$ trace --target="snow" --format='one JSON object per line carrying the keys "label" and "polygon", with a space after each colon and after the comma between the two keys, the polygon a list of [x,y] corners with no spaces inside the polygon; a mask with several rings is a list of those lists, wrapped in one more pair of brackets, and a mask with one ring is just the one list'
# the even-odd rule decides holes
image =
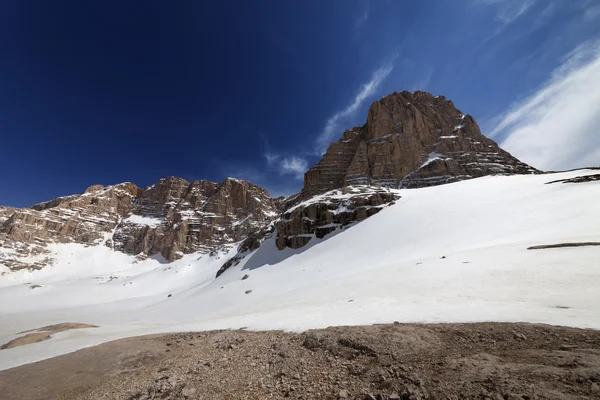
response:
{"label": "snow", "polygon": [[299,208],[308,206],[315,203],[324,203],[329,204],[333,201],[342,203],[335,212],[343,212],[348,211],[343,204],[344,203],[356,197],[363,197],[381,192],[383,190],[388,191],[392,191],[399,193],[397,190],[389,189],[383,189],[376,186],[362,185],[354,185],[341,190],[342,189],[337,189],[318,195],[312,197],[304,201],[297,204],[285,211],[285,213],[289,213]]}
{"label": "snow", "polygon": [[443,160],[443,159],[440,154],[435,152],[432,152],[428,154],[428,159],[422,164],[420,166],[417,170],[420,169],[437,160]]}
{"label": "snow", "polygon": [[[305,248],[276,250],[274,236],[215,280],[216,271],[237,251],[232,246],[213,256],[193,254],[169,264],[153,259],[135,263],[134,257],[115,252],[105,246],[87,247],[75,244],[54,244],[50,249],[58,264],[40,271],[11,273],[0,277],[0,344],[5,343],[21,331],[61,322],[97,324],[101,327],[63,332],[44,342],[0,351],[0,369],[17,366],[118,338],[153,333],[232,328],[302,330],[329,326],[400,322],[528,321],[600,329],[600,247],[590,247],[526,250],[531,245],[600,240],[600,182],[567,184],[547,182],[598,172],[589,170],[553,174],[485,177],[435,187],[400,191],[402,198],[372,217],[320,239],[313,237]],[[33,284],[44,286],[33,290],[28,287]],[[250,279],[240,280],[245,273]]]}
{"label": "snow", "polygon": [[129,223],[137,225],[141,225],[146,226],[155,227],[159,225],[165,221],[161,218],[157,218],[153,217],[136,215],[132,214],[132,215],[122,220],[123,223]]}

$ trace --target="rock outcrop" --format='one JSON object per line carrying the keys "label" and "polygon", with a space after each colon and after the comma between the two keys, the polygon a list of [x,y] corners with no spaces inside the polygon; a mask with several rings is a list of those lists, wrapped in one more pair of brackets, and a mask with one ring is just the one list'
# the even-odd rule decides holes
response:
{"label": "rock outcrop", "polygon": [[396,199],[400,198],[399,191],[370,186],[355,186],[331,191],[302,202],[285,211],[275,223],[277,233],[276,244],[280,250],[286,247],[295,248],[300,248],[306,245],[313,238],[322,238],[329,234],[350,224],[367,218],[377,213],[384,207],[393,203]]}
{"label": "rock outcrop", "polygon": [[484,137],[472,116],[464,114],[442,96],[436,96],[423,92],[404,92],[394,93],[374,102],[370,108],[366,124],[346,131],[338,142],[332,143],[320,161],[305,174],[305,183],[302,195],[304,199],[329,190],[353,185],[375,183],[384,186],[398,188],[411,188],[435,185],[488,175],[503,174],[526,174],[539,172],[533,168],[521,162],[502,149],[492,140]]}
{"label": "rock outcrop", "polygon": [[301,248],[313,238],[322,238],[334,231],[371,216],[401,196],[397,189],[436,185],[488,175],[538,173],[535,169],[519,161],[483,135],[474,119],[455,108],[453,103],[442,97],[419,91],[392,93],[371,105],[365,126],[348,129],[338,142],[332,143],[320,161],[305,174],[303,191],[296,195],[274,199],[262,188],[247,182],[229,178],[220,183],[204,180],[188,181],[174,177],[166,178],[143,190],[130,182],[107,187],[92,185],[83,194],[62,197],[24,209],[0,207],[0,265],[12,270],[41,268],[52,262],[46,248],[49,243],[80,243],[86,245],[103,245],[142,258],[160,254],[169,262],[192,252],[211,252],[225,245],[239,242],[238,255],[222,267],[222,272],[239,261],[273,235],[278,248]]}
{"label": "rock outcrop", "polygon": [[178,259],[184,254],[200,251],[208,252],[224,245],[242,240],[274,219],[278,214],[277,203],[271,198],[266,190],[248,182],[229,178],[220,183],[203,180],[190,183],[180,178],[165,178],[143,191],[131,209],[131,214],[120,223],[113,236],[112,246],[116,249],[131,254],[161,254],[168,260]]}
{"label": "rock outcrop", "polygon": [[46,248],[49,243],[78,243],[86,245],[107,245],[116,250],[143,257],[159,254],[171,261],[189,253],[198,251],[209,252],[227,244],[242,240],[278,216],[278,203],[270,197],[267,191],[251,183],[230,178],[221,183],[217,183],[203,180],[190,183],[180,178],[163,178],[156,184],[143,190],[130,182],[108,187],[93,185],[82,194],[63,197],[24,209],[0,208],[0,263],[11,270],[28,269],[38,269],[52,262]]}

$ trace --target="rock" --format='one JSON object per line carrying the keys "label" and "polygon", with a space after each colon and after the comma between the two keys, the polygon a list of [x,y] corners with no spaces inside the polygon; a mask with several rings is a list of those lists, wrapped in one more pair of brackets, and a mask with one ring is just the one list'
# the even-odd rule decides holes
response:
{"label": "rock", "polygon": [[62,197],[22,209],[0,206],[0,250],[0,263],[11,271],[40,269],[54,262],[47,247],[48,243],[79,243],[87,246],[102,245],[135,256],[139,262],[157,254],[171,262],[191,253],[200,252],[217,256],[219,248],[241,242],[237,255],[226,261],[218,271],[217,276],[243,259],[247,253],[258,248],[265,240],[276,234],[276,245],[279,249],[290,248],[297,249],[371,216],[400,198],[400,189],[436,185],[488,175],[528,174],[540,172],[513,157],[481,133],[474,119],[456,109],[453,103],[442,97],[419,91],[412,93],[406,91],[388,95],[371,105],[365,125],[347,130],[338,142],[332,143],[320,161],[305,173],[304,187],[300,194],[272,199],[265,189],[245,181],[229,178],[220,183],[203,180],[188,181],[175,177],[164,178],[143,190],[131,182],[111,186],[93,185],[80,194]]}
{"label": "rock", "polygon": [[245,294],[249,294],[253,291],[251,290],[247,290],[246,289]]}
{"label": "rock", "polygon": [[526,174],[539,172],[533,168],[521,162],[502,149],[493,141],[484,136],[472,116],[464,114],[455,108],[453,103],[440,96],[418,91],[414,93],[404,91],[386,96],[371,105],[365,125],[347,130],[339,141],[331,144],[319,163],[312,167],[305,175],[305,185],[301,195],[302,199],[334,189],[352,185],[374,183],[389,187],[415,187],[430,186],[488,175],[503,174]]}
{"label": "rock", "polygon": [[249,278],[249,276],[250,275],[246,274],[242,277],[242,280],[245,280]]}
{"label": "rock", "polygon": [[347,399],[349,396],[349,394],[347,390],[340,390],[338,394],[338,399]]}
{"label": "rock", "polygon": [[527,338],[524,334],[518,333],[515,332],[513,335],[515,339],[520,340],[521,340],[525,341]]}
{"label": "rock", "polygon": [[30,208],[12,209],[10,215],[6,208],[0,214],[0,247],[15,250],[10,254],[0,253],[0,262],[13,271],[21,269],[40,269],[52,263],[50,256],[33,263],[26,260],[32,255],[50,254],[45,245],[49,243],[68,243],[73,242],[88,245],[96,245],[101,244],[106,233],[111,232],[131,208],[134,201],[141,191],[137,186],[131,183],[122,184],[106,187],[95,185],[87,189],[83,194],[63,197],[48,202],[36,204]]}
{"label": "rock", "polygon": [[179,177],[162,178],[158,183],[142,190],[131,182],[106,187],[99,185],[90,186],[82,194],[63,197],[22,209],[0,207],[0,247],[10,249],[10,252],[0,252],[0,262],[13,271],[21,269],[39,269],[54,262],[50,257],[37,257],[38,261],[30,263],[31,256],[49,254],[46,245],[51,242],[62,243],[80,243],[86,245],[105,245],[128,254],[136,255],[140,261],[158,253],[170,262],[194,251],[209,253],[225,245],[243,240],[269,223],[278,215],[279,203],[270,197],[267,191],[248,182],[229,178],[220,183],[203,180],[190,183]]}
{"label": "rock", "polygon": [[142,192],[131,211],[133,215],[148,216],[156,220],[159,224],[152,226],[136,223],[135,220],[120,225],[114,235],[115,249],[132,254],[143,252],[149,255],[160,254],[170,261],[180,258],[185,254],[199,251],[209,253],[226,244],[238,242],[270,222],[277,214],[277,206],[266,190],[249,182],[228,178],[221,183],[203,180],[188,182],[180,178],[164,178]]}
{"label": "rock", "polygon": [[168,294],[167,298],[168,296],[168,298],[172,297],[172,294]]}
{"label": "rock", "polygon": [[577,348],[578,347],[574,345],[562,344],[561,346],[560,344],[559,350],[564,351],[569,351],[573,350]]}
{"label": "rock", "polygon": [[360,221],[377,213],[386,206],[401,197],[397,191],[370,186],[354,186],[328,192],[320,196],[299,203],[286,210],[275,223],[275,228],[277,232],[276,244],[279,249],[289,248],[300,248],[308,244],[313,237],[321,238],[352,223]]}
{"label": "rock", "polygon": [[181,394],[185,397],[188,398],[194,398],[197,392],[197,390],[196,388],[188,387],[184,387],[182,390]]}

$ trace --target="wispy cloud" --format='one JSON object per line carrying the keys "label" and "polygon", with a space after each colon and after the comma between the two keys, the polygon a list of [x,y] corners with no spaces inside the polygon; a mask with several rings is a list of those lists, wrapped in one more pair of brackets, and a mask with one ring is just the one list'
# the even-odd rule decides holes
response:
{"label": "wispy cloud", "polygon": [[600,3],[596,0],[582,0],[581,7],[583,11],[583,20],[586,22],[594,22],[598,19],[600,19]]}
{"label": "wispy cloud", "polygon": [[557,170],[600,165],[600,135],[597,130],[600,125],[600,42],[594,41],[579,46],[564,58],[562,63],[553,73],[547,82],[534,94],[513,106],[497,119],[498,123],[491,133],[492,137],[503,138],[502,147],[524,161],[538,168],[546,170]]}
{"label": "wispy cloud", "polygon": [[479,47],[480,48],[484,46],[493,39],[499,35],[508,27],[522,16],[535,4],[537,0],[473,0],[474,4],[478,6],[494,7],[495,11],[495,18],[499,25],[493,31],[489,36],[484,39]]}
{"label": "wispy cloud", "polygon": [[295,179],[289,179],[267,170],[263,167],[251,164],[233,164],[230,162],[224,162],[220,160],[215,160],[215,167],[219,170],[219,174],[224,177],[225,176],[246,180],[254,184],[256,184],[268,190],[269,194],[274,197],[282,196],[286,196],[300,191],[302,187],[302,181]]}
{"label": "wispy cloud", "polygon": [[417,81],[411,86],[411,90],[414,91],[418,90],[425,91],[426,91],[430,83],[433,76],[435,70],[434,67],[430,66],[423,69],[424,70],[423,72]]}
{"label": "wispy cloud", "polygon": [[[340,130],[343,124],[349,124],[351,119],[366,100],[375,93],[381,84],[393,69],[393,64],[390,62],[385,64],[375,71],[369,81],[361,86],[351,103],[344,109],[337,112],[328,119],[321,133],[317,139],[317,148],[316,150],[319,155],[324,153],[329,145],[336,137],[340,135]],[[345,127],[350,129],[350,126]]]}
{"label": "wispy cloud", "polygon": [[510,24],[524,14],[534,5],[537,0],[474,0],[481,5],[492,6],[496,8],[496,17],[497,21],[504,25]]}
{"label": "wispy cloud", "polygon": [[366,1],[365,2],[365,6],[363,10],[356,20],[355,19],[354,28],[355,30],[358,29],[368,20],[370,11],[370,1],[368,0]]}
{"label": "wispy cloud", "polygon": [[308,169],[308,161],[298,156],[285,156],[267,151],[264,155],[267,162],[267,166],[271,169],[277,171],[281,175],[290,175],[297,179],[303,179],[304,174]]}
{"label": "wispy cloud", "polygon": [[294,157],[285,157],[281,160],[280,164],[281,170],[283,174],[290,174],[299,179],[303,179],[304,174],[308,168],[308,162],[301,158],[293,156]]}

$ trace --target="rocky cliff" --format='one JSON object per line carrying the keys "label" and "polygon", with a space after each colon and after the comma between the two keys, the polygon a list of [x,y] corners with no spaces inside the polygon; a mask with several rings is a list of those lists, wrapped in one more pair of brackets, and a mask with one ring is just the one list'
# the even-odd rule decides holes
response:
{"label": "rocky cliff", "polygon": [[190,183],[180,178],[166,178],[143,191],[132,207],[130,215],[117,226],[111,245],[117,250],[132,254],[161,254],[168,260],[178,259],[184,254],[200,251],[208,252],[228,243],[233,243],[244,239],[251,233],[267,224],[278,215],[277,203],[271,198],[266,190],[248,182],[229,178],[220,183],[203,180]]}
{"label": "rocky cliff", "polygon": [[0,208],[0,263],[12,270],[39,268],[51,263],[46,247],[50,243],[79,243],[87,245],[107,245],[119,251],[144,257],[159,254],[170,261],[179,258],[184,254],[200,251],[209,252],[229,243],[240,241],[278,216],[277,202],[271,198],[266,190],[247,182],[229,178],[223,182],[197,181],[190,183],[180,178],[164,178],[152,186],[142,190],[130,182],[108,187],[97,185],[91,186],[83,194],[64,197],[23,209]]}
{"label": "rocky cliff", "polygon": [[493,141],[484,136],[472,116],[464,114],[456,108],[453,103],[442,96],[436,96],[423,92],[404,92],[389,95],[373,103],[369,110],[366,125],[345,131],[338,142],[332,143],[320,161],[306,173],[302,198],[308,198],[316,194],[346,186],[375,183],[384,186],[399,188],[411,188],[435,185],[488,175],[503,174],[523,174],[539,172],[533,168],[521,162],[502,149]]}
{"label": "rocky cliff", "polygon": [[384,207],[391,204],[400,197],[398,190],[393,190],[367,186],[355,186],[327,192],[313,197],[296,205],[285,211],[275,223],[277,235],[276,244],[280,250],[286,247],[297,248],[305,246],[313,238],[322,238],[334,231],[342,229],[350,224],[367,218],[377,213]]}
{"label": "rocky cliff", "polygon": [[538,173],[535,169],[519,161],[483,135],[474,119],[458,110],[450,100],[423,92],[405,92],[391,94],[372,104],[365,125],[345,131],[340,140],[331,144],[321,160],[305,174],[305,184],[301,193],[285,198],[272,199],[263,188],[247,182],[229,178],[220,183],[204,180],[188,181],[174,177],[166,178],[143,190],[130,182],[107,187],[92,185],[83,194],[63,197],[25,209],[0,207],[0,264],[14,270],[25,268],[40,268],[51,262],[46,249],[48,243],[79,243],[87,245],[104,245],[141,258],[161,254],[168,262],[194,252],[209,252],[231,243],[241,242],[238,256],[228,262],[224,269],[261,245],[263,241],[274,235],[278,249],[303,247],[313,238],[318,238],[375,214],[400,196],[397,189],[430,186],[488,175]]}

